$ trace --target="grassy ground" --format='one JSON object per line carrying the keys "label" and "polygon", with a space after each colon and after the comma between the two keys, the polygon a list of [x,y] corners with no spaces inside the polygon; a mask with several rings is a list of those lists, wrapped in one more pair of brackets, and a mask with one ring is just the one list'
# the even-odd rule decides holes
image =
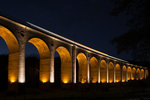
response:
{"label": "grassy ground", "polygon": [[107,84],[61,84],[59,88],[57,85],[54,85],[48,88],[37,89],[35,88],[22,88],[15,92],[9,91],[8,90],[6,91],[0,92],[0,100],[48,100],[52,99],[55,100],[60,99],[71,100],[69,99],[78,100],[94,99],[96,100],[100,99],[104,100],[108,99],[109,100],[150,100],[150,81],[148,80],[145,80],[141,81],[133,81],[125,83]]}

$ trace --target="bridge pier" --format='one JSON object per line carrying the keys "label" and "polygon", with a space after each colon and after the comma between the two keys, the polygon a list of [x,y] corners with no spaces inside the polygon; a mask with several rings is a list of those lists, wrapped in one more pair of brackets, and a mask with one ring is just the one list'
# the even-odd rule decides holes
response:
{"label": "bridge pier", "polygon": [[107,60],[106,62],[107,66],[106,64],[107,68],[107,83],[109,83],[109,61]]}
{"label": "bridge pier", "polygon": [[128,66],[126,64],[126,82],[128,82]]}
{"label": "bridge pier", "polygon": [[98,83],[100,83],[100,60],[102,59],[98,60]]}
{"label": "bridge pier", "polygon": [[21,44],[20,48],[19,49],[19,68],[18,81],[20,83],[25,83],[25,44]]}
{"label": "bridge pier", "polygon": [[114,63],[114,83],[116,83],[116,63]]}
{"label": "bridge pier", "polygon": [[122,63],[120,67],[121,68],[120,72],[121,70],[120,74],[121,72],[121,79],[120,79],[122,83],[123,81],[123,67]]}
{"label": "bridge pier", "polygon": [[72,77],[73,83],[76,83],[76,46],[73,46],[72,49]]}
{"label": "bridge pier", "polygon": [[53,46],[50,48],[50,83],[54,83],[55,82],[54,69],[55,71],[54,66],[54,58],[55,50]]}
{"label": "bridge pier", "polygon": [[88,54],[87,59],[87,83],[90,83],[90,58]]}

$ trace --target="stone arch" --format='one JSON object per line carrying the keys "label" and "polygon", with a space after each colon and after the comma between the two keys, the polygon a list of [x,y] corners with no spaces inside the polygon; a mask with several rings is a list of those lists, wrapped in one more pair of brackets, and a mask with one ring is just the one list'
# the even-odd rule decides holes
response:
{"label": "stone arch", "polygon": [[101,60],[100,63],[100,80],[102,83],[106,83],[107,81],[107,64],[105,60]]}
{"label": "stone arch", "polygon": [[108,73],[109,76],[109,83],[115,82],[114,81],[114,65],[111,61],[110,63],[109,61],[108,68],[109,72],[108,70],[109,74]]}
{"label": "stone arch", "polygon": [[132,71],[131,67],[128,66],[127,71],[127,76],[128,78],[126,79],[131,80],[131,77]]}
{"label": "stone arch", "polygon": [[40,56],[40,69],[39,73],[40,71],[39,80],[43,83],[45,83],[49,81],[50,77],[50,53],[49,49],[47,45],[42,39],[38,38],[30,38],[32,39],[28,40],[28,42],[34,45],[37,49]]}
{"label": "stone arch", "polygon": [[88,62],[87,64],[87,59],[84,53],[79,53],[77,56],[78,63],[79,67],[77,73],[78,78],[78,82],[82,83],[86,83],[87,81],[87,68]]}
{"label": "stone arch", "polygon": [[90,75],[90,79],[92,83],[97,83],[98,81],[98,62],[96,58],[94,57],[93,56],[90,60],[90,73],[91,71]]}
{"label": "stone arch", "polygon": [[145,74],[146,78],[149,76],[149,72],[147,68],[145,71]]}
{"label": "stone arch", "polygon": [[125,65],[123,65],[122,70],[122,82],[126,82],[126,77],[127,69]]}
{"label": "stone arch", "polygon": [[18,72],[19,58],[19,46],[18,42],[16,38],[12,32],[6,28],[0,25],[0,37],[2,37],[6,43],[8,48],[9,53],[8,57],[9,55],[8,60],[8,81],[11,83],[17,82],[18,80]]}
{"label": "stone arch", "polygon": [[141,69],[137,68],[136,73],[136,80],[139,80],[140,78],[140,70]]}
{"label": "stone arch", "polygon": [[71,69],[71,56],[68,50],[69,49],[64,48],[66,47],[60,46],[55,50],[58,52],[58,53],[60,57],[61,63],[61,81],[64,83],[70,83],[72,78],[71,77],[72,74]]}
{"label": "stone arch", "polygon": [[132,80],[135,80],[136,78],[136,70],[134,66],[132,69]]}
{"label": "stone arch", "polygon": [[141,75],[140,79],[143,80],[144,78],[144,69],[141,69]]}
{"label": "stone arch", "polygon": [[121,69],[119,64],[116,64],[115,69],[116,78],[116,82],[120,82],[121,80]]}

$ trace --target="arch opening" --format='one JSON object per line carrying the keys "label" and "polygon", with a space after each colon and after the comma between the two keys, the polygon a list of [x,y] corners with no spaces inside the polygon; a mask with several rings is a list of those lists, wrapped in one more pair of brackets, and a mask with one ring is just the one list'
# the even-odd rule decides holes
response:
{"label": "arch opening", "polygon": [[136,80],[139,80],[140,78],[140,70],[141,69],[137,68],[136,73]]}
{"label": "arch opening", "polygon": [[132,71],[131,67],[128,67],[127,72],[128,75],[127,76],[128,78],[126,79],[131,80],[131,77]]}
{"label": "arch opening", "polygon": [[61,82],[61,59],[58,53],[59,52],[55,52],[54,57],[54,70],[55,70],[54,74],[55,78],[54,76],[55,84],[58,84],[58,86]]}
{"label": "arch opening", "polygon": [[87,66],[88,62],[87,64],[87,59],[84,53],[79,53],[77,56],[78,65],[76,66],[78,66],[77,70],[78,68],[77,73],[78,74],[76,74],[78,78],[77,79],[79,80],[76,80],[80,83],[86,83],[87,81]]}
{"label": "arch opening", "polygon": [[14,83],[18,81],[18,73],[19,57],[19,46],[18,42],[16,38],[12,32],[6,28],[0,25],[0,36],[4,41],[6,44],[8,48],[8,53],[9,51],[8,56],[9,57],[5,59],[8,59],[8,67],[7,65],[8,70],[8,74],[7,81],[10,83]]}
{"label": "arch opening", "polygon": [[141,69],[141,75],[140,79],[143,80],[144,78],[144,69]]}
{"label": "arch opening", "polygon": [[136,70],[134,66],[132,69],[132,80],[135,80],[136,78]]}
{"label": "arch opening", "polygon": [[[47,45],[42,39],[38,38],[32,38],[27,42],[33,45],[36,49],[38,51],[39,57],[39,68],[37,66],[35,71],[38,73],[39,71],[39,75],[37,75],[36,78],[39,76],[39,78],[40,82],[44,83],[49,82],[50,76],[50,53],[49,49]],[[38,62],[38,59],[35,60],[37,60]],[[38,58],[38,56],[36,57]]]}
{"label": "arch opening", "polygon": [[119,64],[116,64],[115,68],[116,72],[115,70],[116,78],[116,82],[120,82],[121,80],[121,69]]}
{"label": "arch opening", "polygon": [[100,65],[100,80],[102,83],[106,83],[107,81],[107,64],[105,60],[101,60]]}
{"label": "arch opening", "polygon": [[90,77],[90,81],[93,83],[97,83],[98,81],[98,62],[96,58],[94,57],[93,56],[90,60],[90,72],[91,70]]}
{"label": "arch opening", "polygon": [[25,49],[25,70],[26,68],[25,73],[25,78],[26,82],[25,83],[27,87],[38,87],[39,85],[39,76],[40,62],[40,57],[39,53],[37,49],[33,44],[29,43],[27,43]]}
{"label": "arch opening", "polygon": [[122,76],[123,74],[122,78],[122,82],[126,82],[126,74],[127,72],[125,64],[122,68]]}
{"label": "arch opening", "polygon": [[146,68],[145,72],[146,76],[145,74],[146,78],[149,76],[149,72]]}
{"label": "arch opening", "polygon": [[114,66],[112,62],[109,62],[108,68],[109,72],[108,70],[109,74],[108,73],[109,76],[109,83],[115,82],[114,81]]}
{"label": "arch opening", "polygon": [[71,81],[71,74],[72,76],[71,67],[71,57],[69,51],[64,47],[61,46],[56,49],[56,50],[60,57],[61,63],[61,81],[64,83],[70,83]]}
{"label": "arch opening", "polygon": [[9,53],[7,45],[4,40],[4,38],[3,40],[0,36],[0,62],[1,60],[0,67],[0,80],[2,80],[0,83],[0,91],[3,90],[7,89],[8,81],[8,59]]}

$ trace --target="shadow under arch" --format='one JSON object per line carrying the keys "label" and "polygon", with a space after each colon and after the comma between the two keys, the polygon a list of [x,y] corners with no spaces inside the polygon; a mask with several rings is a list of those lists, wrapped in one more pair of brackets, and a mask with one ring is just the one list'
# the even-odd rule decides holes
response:
{"label": "shadow under arch", "polygon": [[98,62],[96,58],[94,57],[93,56],[90,60],[90,81],[93,83],[97,83],[98,81],[98,69],[99,65],[98,67]]}
{"label": "shadow under arch", "polygon": [[25,47],[25,86],[27,87],[38,88],[39,86],[39,81],[40,83],[39,79],[40,65],[40,57],[39,53],[37,49],[33,44],[28,42]]}
{"label": "shadow under arch", "polygon": [[125,65],[123,65],[122,70],[122,82],[126,82],[127,69]]}
{"label": "shadow under arch", "polygon": [[132,71],[131,67],[128,66],[127,71],[127,76],[128,78],[126,79],[131,80],[131,77]]}
{"label": "shadow under arch", "polygon": [[144,69],[141,69],[141,75],[140,79],[143,80],[144,78]]}
{"label": "shadow under arch", "polygon": [[119,82],[121,81],[121,69],[119,64],[116,64],[115,69],[116,71],[115,72],[116,76],[115,74],[116,78],[116,80],[114,81]]}
{"label": "shadow under arch", "polygon": [[87,64],[87,59],[84,53],[79,53],[77,56],[78,66],[77,70],[78,68],[77,75],[78,79],[77,77],[78,80],[76,80],[80,83],[86,83],[87,81],[87,68],[88,62]]}
{"label": "shadow under arch", "polygon": [[67,83],[71,82],[71,73],[72,75],[71,70],[71,57],[69,52],[65,47],[61,46],[56,49],[56,50],[60,57],[61,63],[61,80],[63,83]]}
{"label": "shadow under arch", "polygon": [[39,80],[43,83],[45,83],[49,81],[50,77],[50,53],[49,49],[47,45],[42,39],[38,38],[31,38],[28,42],[34,45],[36,48],[39,54],[40,58],[40,71]]}
{"label": "shadow under arch", "polygon": [[135,80],[136,78],[136,70],[134,66],[132,69],[132,80]]}
{"label": "shadow under arch", "polygon": [[109,78],[109,83],[115,82],[114,81],[114,65],[111,61],[110,63],[109,61],[108,68],[109,72],[108,70],[109,74],[108,72]]}
{"label": "shadow under arch", "polygon": [[137,68],[136,73],[136,80],[139,80],[140,78],[140,70],[141,69]]}
{"label": "shadow under arch", "polygon": [[101,60],[100,63],[100,80],[102,83],[106,83],[107,81],[107,64],[105,60]]}
{"label": "shadow under arch", "polygon": [[4,27],[0,25],[0,37],[2,37],[6,43],[8,48],[9,53],[8,58],[8,81],[11,83],[13,83],[18,81],[18,72],[19,58],[19,46],[18,42],[16,38],[11,31]]}

